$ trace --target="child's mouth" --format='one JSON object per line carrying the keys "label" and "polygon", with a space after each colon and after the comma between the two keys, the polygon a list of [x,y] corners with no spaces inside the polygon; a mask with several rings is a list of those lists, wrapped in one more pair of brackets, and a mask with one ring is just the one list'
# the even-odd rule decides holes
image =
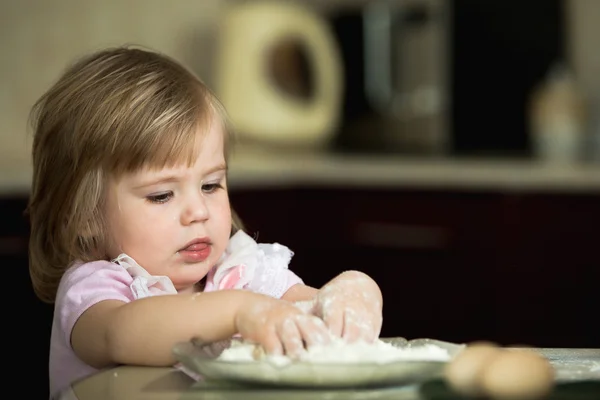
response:
{"label": "child's mouth", "polygon": [[211,250],[211,246],[210,242],[206,241],[196,241],[179,250],[178,252],[181,256],[185,262],[195,263],[196,262],[201,262],[205,260],[210,256]]}

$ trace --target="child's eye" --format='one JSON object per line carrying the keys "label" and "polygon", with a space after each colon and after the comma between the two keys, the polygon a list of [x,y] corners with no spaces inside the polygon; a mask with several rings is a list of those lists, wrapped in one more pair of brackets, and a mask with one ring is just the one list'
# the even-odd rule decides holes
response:
{"label": "child's eye", "polygon": [[156,203],[160,204],[165,203],[170,200],[173,196],[173,192],[168,191],[170,192],[168,192],[163,193],[150,195],[146,197],[147,200],[152,203]]}
{"label": "child's eye", "polygon": [[220,189],[222,189],[222,185],[219,183],[209,183],[211,184],[206,184],[202,185],[202,191],[205,193],[212,193]]}

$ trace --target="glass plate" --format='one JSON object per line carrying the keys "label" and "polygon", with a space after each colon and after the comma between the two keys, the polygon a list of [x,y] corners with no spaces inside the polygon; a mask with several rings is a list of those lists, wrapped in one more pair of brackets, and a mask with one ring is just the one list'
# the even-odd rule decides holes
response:
{"label": "glass plate", "polygon": [[[176,345],[173,350],[175,356],[185,367],[209,380],[224,380],[237,383],[274,386],[303,387],[364,387],[402,385],[412,384],[439,377],[442,375],[446,361],[414,361],[410,360],[385,363],[368,363],[336,364],[300,362],[293,362],[284,366],[279,366],[267,361],[259,361],[237,362],[217,360],[218,355],[192,342],[184,342]],[[381,339],[398,347],[418,347],[428,344],[436,345],[447,350],[452,358],[466,346],[432,339],[416,339],[409,341],[399,337]]]}

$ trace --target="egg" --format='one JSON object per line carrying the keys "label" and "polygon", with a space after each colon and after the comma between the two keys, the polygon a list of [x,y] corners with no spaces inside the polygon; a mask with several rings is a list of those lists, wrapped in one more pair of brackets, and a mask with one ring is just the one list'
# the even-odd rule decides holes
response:
{"label": "egg", "polygon": [[497,345],[491,342],[480,341],[469,344],[448,363],[444,372],[445,380],[452,389],[459,394],[469,397],[481,397],[484,393],[481,383],[481,376],[486,366],[496,357],[502,352],[501,348]]}
{"label": "egg", "polygon": [[485,368],[481,376],[481,386],[484,392],[490,397],[497,400],[532,400],[545,398],[552,390],[554,383],[554,370],[549,361],[540,355],[530,350],[505,350],[499,355],[493,358]]}

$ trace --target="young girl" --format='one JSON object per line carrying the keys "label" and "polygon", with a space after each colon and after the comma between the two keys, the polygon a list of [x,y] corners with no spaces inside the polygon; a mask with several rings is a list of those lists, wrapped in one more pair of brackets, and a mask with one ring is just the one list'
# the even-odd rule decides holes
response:
{"label": "young girl", "polygon": [[382,323],[382,297],[378,286],[362,272],[346,271],[319,290],[307,286],[287,268],[293,252],[280,244],[258,244],[242,230],[230,208],[227,190],[227,163],[230,145],[228,125],[223,107],[198,78],[168,57],[140,49],[118,48],[95,53],[72,65],[34,106],[33,181],[29,211],[31,223],[30,272],[35,291],[42,300],[55,304],[50,353],[50,391],[54,395],[75,380],[116,363],[167,367],[176,363],[171,351],[175,343],[194,339],[211,344],[238,335],[261,346],[269,353],[296,356],[308,346],[326,342],[336,335],[349,341],[377,339]]}

